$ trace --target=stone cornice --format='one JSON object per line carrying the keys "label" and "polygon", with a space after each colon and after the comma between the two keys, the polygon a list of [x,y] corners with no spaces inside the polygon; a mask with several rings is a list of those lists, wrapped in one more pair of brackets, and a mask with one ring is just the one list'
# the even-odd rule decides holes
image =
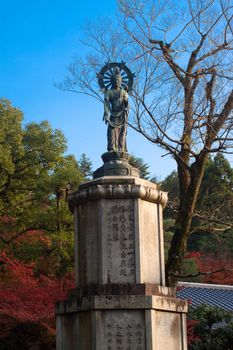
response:
{"label": "stone cornice", "polygon": [[62,301],[56,303],[56,314],[72,313],[72,312],[92,310],[99,310],[120,309],[127,310],[131,309],[135,310],[140,309],[158,310],[170,312],[174,312],[187,313],[188,309],[188,301],[176,298],[171,298],[162,296],[140,295],[109,295],[107,296],[93,296],[78,298]]}
{"label": "stone cornice", "polygon": [[138,198],[150,202],[162,204],[163,207],[165,207],[167,200],[167,193],[162,191],[158,190],[156,185],[148,181],[131,177],[111,177],[105,177],[85,183],[79,187],[79,190],[69,195],[69,206],[71,211],[73,211],[75,205],[82,203],[99,199],[136,199]]}

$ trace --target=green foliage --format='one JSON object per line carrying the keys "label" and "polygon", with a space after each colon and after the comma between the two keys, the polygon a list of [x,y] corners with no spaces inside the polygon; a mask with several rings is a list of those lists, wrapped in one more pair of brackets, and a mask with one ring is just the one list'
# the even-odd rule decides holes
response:
{"label": "green foliage", "polygon": [[182,277],[182,281],[193,282],[201,282],[201,277],[199,276],[194,276],[197,275],[199,271],[198,267],[194,258],[190,258],[188,259],[184,259],[183,266],[182,264],[181,276],[183,276],[185,277]]}
{"label": "green foliage", "polygon": [[[198,198],[197,207],[198,212],[208,215],[215,213],[215,217],[223,217],[226,219],[232,217],[233,193],[232,195],[233,183],[233,171],[227,159],[219,152],[213,159],[209,158],[205,171],[201,187]],[[161,184],[161,189],[169,192],[169,200],[172,204],[174,208],[177,208],[179,204],[179,186],[178,175],[176,171],[174,171],[165,178]]]}
{"label": "green foliage", "polygon": [[233,248],[232,241],[233,233],[233,229],[231,229],[216,234],[213,232],[205,232],[201,231],[201,230],[192,234],[191,235],[189,239],[188,246],[189,250],[194,251],[199,251],[204,254],[207,254],[216,255],[221,251],[223,252],[225,256],[233,257]]}
{"label": "green foliage", "polygon": [[[204,253],[218,254],[219,248],[229,255],[233,256],[232,235],[233,229],[231,228],[232,224],[233,190],[233,171],[227,159],[221,154],[217,154],[213,159],[209,158],[206,168],[197,203],[196,214],[193,219],[191,228],[192,232],[188,242],[188,249],[192,251],[200,251]],[[176,214],[179,206],[179,184],[177,172],[173,171],[160,185],[162,190],[168,191],[169,202],[164,212],[165,219],[176,218]],[[174,232],[174,227],[170,226],[170,231]]]}
{"label": "green foliage", "polygon": [[165,218],[163,222],[164,234],[164,244],[165,262],[167,259],[168,255],[168,251],[170,247],[171,242],[174,232],[173,233],[174,223],[174,219],[169,218]]}
{"label": "green foliage", "polygon": [[[38,271],[49,269],[49,273],[63,275],[73,264],[72,258],[73,254],[73,218],[68,208],[67,201],[68,192],[78,186],[84,177],[78,163],[72,155],[64,155],[66,148],[66,141],[61,131],[52,129],[48,122],[44,121],[38,124],[32,123],[22,126],[23,113],[12,106],[9,101],[1,99],[0,104],[0,208],[1,212],[0,223],[0,248],[8,251],[25,263],[35,263]],[[48,264],[42,268],[41,256],[47,257]]]}
{"label": "green foliage", "polygon": [[129,164],[134,167],[138,169],[139,171],[140,177],[144,179],[149,180],[150,177],[149,166],[147,163],[145,163],[143,159],[138,157],[133,156],[135,155],[130,155]]}
{"label": "green foliage", "polygon": [[228,221],[226,220],[232,219],[233,193],[232,194],[233,184],[233,170],[230,165],[227,159],[220,153],[212,159],[210,158],[208,162],[200,191],[199,198],[197,204],[201,209],[203,214],[214,213],[214,218]]}
{"label": "green foliage", "polygon": [[[164,221],[164,245],[165,261],[167,261],[169,248],[170,248],[171,241],[174,234],[173,229],[174,231],[174,228],[175,220],[171,218],[165,218]],[[185,259],[182,266],[182,270],[180,271],[180,275],[184,276],[192,274],[197,274],[198,272],[198,268],[194,258],[190,258],[189,259]],[[198,282],[200,281],[200,277],[185,277],[187,278],[182,278],[183,281],[193,281]]]}
{"label": "green foliage", "polygon": [[[162,190],[168,192],[168,204],[166,208],[165,207],[164,215],[165,219],[173,218],[174,220],[176,217],[177,211],[176,211],[179,205],[179,186],[178,175],[176,171],[172,171],[160,184],[161,191]],[[174,222],[175,224],[175,219]]]}
{"label": "green foliage", "polygon": [[21,124],[23,116],[21,112],[17,109],[11,106],[10,102],[4,99],[0,99],[0,118],[1,122],[0,137],[0,190],[4,189],[9,175],[14,173],[15,168],[15,164],[14,160],[22,156],[24,152],[22,145],[22,141]]}
{"label": "green foliage", "polygon": [[169,195],[169,200],[172,201],[177,201],[179,197],[179,186],[178,175],[176,171],[173,171],[162,181],[161,186],[162,190],[167,191]]}
{"label": "green foliage", "polygon": [[[231,313],[219,308],[210,306],[204,303],[195,309],[191,309],[189,313],[189,318],[198,321],[194,327],[194,333],[196,337],[196,341],[195,339],[190,346],[190,350],[209,350],[216,349],[214,350],[232,349],[233,339],[233,328],[232,315]],[[214,324],[218,323],[221,322],[218,328],[213,328]]]}
{"label": "green foliage", "polygon": [[85,180],[87,180],[91,179],[93,171],[92,170],[92,163],[88,157],[84,154],[82,154],[78,162],[80,171]]}
{"label": "green foliage", "polygon": [[[190,237],[189,246],[190,249],[199,250],[202,252],[207,253],[217,254],[220,249],[228,255],[233,256],[232,235],[233,230],[232,227],[233,187],[233,170],[225,157],[221,154],[217,154],[213,159],[210,158],[207,165],[197,204],[197,211],[200,215],[193,219],[193,224],[194,234]],[[202,217],[207,218],[202,221]]]}

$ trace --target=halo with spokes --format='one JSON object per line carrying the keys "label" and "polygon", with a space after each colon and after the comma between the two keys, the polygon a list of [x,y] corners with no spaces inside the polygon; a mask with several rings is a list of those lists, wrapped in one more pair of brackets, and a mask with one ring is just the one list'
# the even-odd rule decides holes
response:
{"label": "halo with spokes", "polygon": [[135,76],[129,69],[123,61],[121,63],[113,62],[107,63],[100,71],[97,75],[98,79],[98,83],[102,91],[105,91],[113,88],[112,85],[112,77],[114,74],[114,68],[118,68],[122,79],[121,84],[121,88],[125,89],[125,90],[129,91],[132,89],[133,83],[133,79]]}

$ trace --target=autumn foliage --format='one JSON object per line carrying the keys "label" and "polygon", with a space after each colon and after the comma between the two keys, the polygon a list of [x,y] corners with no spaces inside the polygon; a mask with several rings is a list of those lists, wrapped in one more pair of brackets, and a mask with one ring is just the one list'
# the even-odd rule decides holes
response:
{"label": "autumn foliage", "polygon": [[232,275],[233,267],[233,259],[231,255],[225,254],[222,252],[215,254],[203,254],[199,252],[191,252],[186,255],[186,259],[194,259],[196,265],[200,274],[202,283],[218,284],[229,285],[233,285],[233,273]]}
{"label": "autumn foliage", "polygon": [[8,315],[20,321],[30,321],[42,323],[51,326],[54,322],[54,305],[56,300],[65,298],[66,293],[63,288],[64,282],[67,288],[72,286],[72,281],[71,276],[66,276],[65,281],[57,278],[49,278],[48,276],[42,275],[35,277],[34,272],[33,265],[28,266],[13,258],[8,257],[5,252],[0,253],[1,277],[0,287],[1,285],[0,296],[1,301],[0,308],[1,314]]}
{"label": "autumn foliage", "polygon": [[2,252],[0,255],[0,298],[1,302],[0,307],[0,313],[1,317],[0,321],[4,326],[3,331],[0,335],[3,342],[15,328],[26,324],[30,328],[34,326],[39,331],[40,327],[54,338],[55,330],[55,302],[65,298],[67,289],[73,287],[73,278],[72,274],[65,276],[65,278],[51,278],[45,275],[41,275],[36,276],[34,272],[34,264],[27,265],[12,257],[6,254],[6,252]]}

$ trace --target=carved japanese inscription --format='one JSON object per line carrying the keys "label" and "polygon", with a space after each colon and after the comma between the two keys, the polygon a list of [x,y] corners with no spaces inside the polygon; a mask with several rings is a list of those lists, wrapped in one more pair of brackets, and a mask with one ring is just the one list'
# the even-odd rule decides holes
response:
{"label": "carved japanese inscription", "polygon": [[133,208],[130,200],[124,201],[120,199],[117,203],[108,206],[108,210],[106,211],[107,235],[106,239],[107,257],[107,265],[108,283],[126,283],[135,282],[135,249],[134,238],[133,215]]}
{"label": "carved japanese inscription", "polygon": [[145,335],[143,317],[141,312],[135,311],[130,313],[126,311],[118,311],[116,312],[110,312],[106,315],[104,325],[105,326],[104,333],[104,350],[145,350]]}

